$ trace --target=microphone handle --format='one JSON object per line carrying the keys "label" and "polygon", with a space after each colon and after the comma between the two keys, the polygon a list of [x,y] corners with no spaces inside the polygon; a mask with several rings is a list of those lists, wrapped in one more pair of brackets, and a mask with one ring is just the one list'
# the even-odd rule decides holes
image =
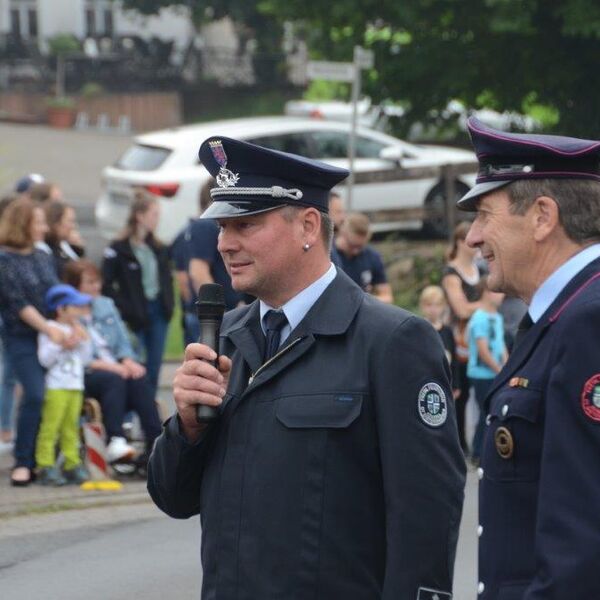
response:
{"label": "microphone handle", "polygon": [[[214,350],[218,355],[219,347],[219,338],[221,319],[209,318],[204,319],[200,318],[199,321],[201,333],[198,342],[207,346]],[[217,420],[219,416],[219,412],[216,407],[200,404],[197,407],[197,422],[209,424]],[[209,361],[213,366],[217,366],[218,359],[214,361]]]}

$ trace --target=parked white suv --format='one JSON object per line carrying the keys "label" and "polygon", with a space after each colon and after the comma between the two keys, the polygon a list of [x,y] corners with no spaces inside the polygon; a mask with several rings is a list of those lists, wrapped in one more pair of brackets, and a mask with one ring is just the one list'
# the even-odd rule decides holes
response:
{"label": "parked white suv", "polygon": [[[198,150],[201,142],[209,136],[220,135],[249,141],[260,145],[317,159],[337,166],[348,167],[347,152],[350,130],[348,124],[314,119],[277,116],[220,121],[159,131],[138,136],[131,147],[111,166],[106,167],[102,174],[102,192],[96,204],[96,219],[103,237],[111,239],[123,228],[135,186],[141,186],[157,196],[162,207],[158,236],[168,243],[189,218],[198,214],[198,198],[201,187],[208,178],[208,173],[198,160]],[[438,217],[424,224],[420,218],[409,221],[391,218],[382,222],[376,218],[377,212],[406,208],[417,208],[434,203],[439,206],[444,200],[444,185],[438,178],[355,184],[351,210],[363,211],[374,218],[374,231],[391,231],[399,229],[415,229],[427,224],[433,234],[443,235],[446,230],[442,212],[438,211]],[[475,162],[475,155],[469,151],[445,147],[414,145],[368,128],[358,128],[355,165],[355,173],[396,168],[399,164],[406,169],[455,163]],[[456,186],[457,197],[474,184],[475,173],[459,177]]]}

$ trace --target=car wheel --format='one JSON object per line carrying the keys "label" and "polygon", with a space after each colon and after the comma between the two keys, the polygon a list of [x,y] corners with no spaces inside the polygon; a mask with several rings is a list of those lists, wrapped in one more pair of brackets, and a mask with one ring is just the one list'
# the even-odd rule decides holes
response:
{"label": "car wheel", "polygon": [[[423,222],[423,230],[424,234],[437,238],[445,238],[449,236],[446,208],[446,193],[444,183],[439,183],[430,190],[425,199],[424,207],[426,216]],[[462,182],[456,181],[455,186],[454,202],[458,201],[470,188]]]}

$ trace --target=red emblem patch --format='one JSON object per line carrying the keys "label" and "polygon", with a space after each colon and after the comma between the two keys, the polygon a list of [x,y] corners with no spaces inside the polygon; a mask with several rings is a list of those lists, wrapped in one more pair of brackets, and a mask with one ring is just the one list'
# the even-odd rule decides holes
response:
{"label": "red emblem patch", "polygon": [[587,417],[597,422],[600,422],[600,374],[596,374],[587,381],[584,385],[581,397],[581,403],[583,411]]}

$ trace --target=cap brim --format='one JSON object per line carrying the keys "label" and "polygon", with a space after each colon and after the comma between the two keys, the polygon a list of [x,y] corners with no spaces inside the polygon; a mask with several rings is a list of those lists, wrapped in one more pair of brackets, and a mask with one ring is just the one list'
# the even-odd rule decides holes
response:
{"label": "cap brim", "polygon": [[477,208],[477,201],[479,197],[483,195],[507,185],[513,181],[511,180],[507,180],[501,181],[486,182],[477,184],[466,193],[457,203],[458,208],[465,211],[475,211]]}
{"label": "cap brim", "polygon": [[288,204],[287,202],[275,203],[272,200],[267,202],[259,200],[235,200],[227,201],[219,200],[212,203],[202,214],[200,218],[205,219],[223,219],[254,215],[276,209],[284,206]]}

